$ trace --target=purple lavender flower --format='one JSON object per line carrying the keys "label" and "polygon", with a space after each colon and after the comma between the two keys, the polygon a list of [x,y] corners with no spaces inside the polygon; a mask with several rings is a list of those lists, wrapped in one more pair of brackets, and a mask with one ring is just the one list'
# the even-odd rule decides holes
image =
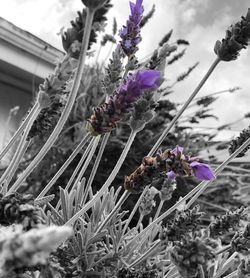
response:
{"label": "purple lavender flower", "polygon": [[209,165],[202,163],[198,162],[198,158],[192,157],[188,155],[183,154],[183,147],[177,146],[175,146],[177,147],[170,151],[170,169],[167,173],[167,178],[172,180],[176,178],[176,176],[194,175],[196,177],[201,180],[212,180],[216,178],[212,170]]}
{"label": "purple lavender flower", "polygon": [[135,171],[128,176],[125,177],[124,184],[125,189],[133,193],[138,193],[142,192],[146,185],[164,184],[165,181],[169,183],[169,189],[173,191],[170,186],[172,186],[175,181],[176,177],[194,176],[202,180],[209,180],[216,179],[212,169],[206,164],[199,162],[197,157],[192,157],[183,153],[183,147],[177,146],[172,150],[167,149],[163,152],[159,151],[155,157],[149,156],[143,158],[142,163]]}
{"label": "purple lavender flower", "polygon": [[141,20],[142,20],[144,9],[142,5],[142,0],[136,0],[136,3],[134,3],[130,2],[131,15],[129,16],[129,20],[127,20],[127,24],[119,31],[119,34],[122,40],[121,39],[120,43],[125,54],[129,57],[135,54],[135,53],[138,49],[137,45],[138,45],[141,40],[140,31],[140,27],[139,25]]}
{"label": "purple lavender flower", "polygon": [[94,109],[94,113],[88,121],[87,127],[92,134],[97,135],[109,132],[116,127],[117,122],[121,121],[125,115],[132,111],[134,104],[137,100],[143,93],[147,89],[153,90],[159,87],[160,83],[160,72],[155,70],[140,70],[134,74],[130,74],[124,84],[122,84],[118,90],[111,96],[108,102]]}
{"label": "purple lavender flower", "polygon": [[204,180],[212,180],[216,178],[212,170],[209,165],[202,163],[201,163],[197,161],[194,161],[190,163],[190,167],[191,166],[195,176],[196,177],[199,179]]}
{"label": "purple lavender flower", "polygon": [[167,175],[168,179],[173,180],[176,178],[177,174],[173,171],[172,170],[168,172],[167,171]]}

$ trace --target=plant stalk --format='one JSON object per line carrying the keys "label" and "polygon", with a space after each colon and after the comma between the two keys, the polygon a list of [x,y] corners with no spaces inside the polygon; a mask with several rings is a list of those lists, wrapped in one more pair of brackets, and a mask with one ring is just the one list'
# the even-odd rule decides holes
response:
{"label": "plant stalk", "polygon": [[[219,175],[228,164],[243,150],[250,145],[250,138],[245,142],[232,154],[219,166],[217,167],[215,171],[215,175]],[[206,189],[213,181],[211,181],[198,188],[200,188],[199,190],[191,199],[187,204],[187,208],[189,208],[197,199]]]}
{"label": "plant stalk", "polygon": [[[193,197],[196,193],[204,187],[206,188],[212,181],[203,181],[198,185],[175,204],[146,227],[143,231],[136,235],[132,241],[133,242],[135,241],[152,228],[152,227],[160,222],[174,211],[181,205],[189,199]],[[215,172],[221,172],[233,158],[234,158],[245,148],[250,144],[250,137],[246,142],[239,147],[233,154],[216,169]],[[187,208],[191,205],[187,204]]]}
{"label": "plant stalk", "polygon": [[129,224],[131,221],[139,206],[141,202],[141,201],[147,192],[147,191],[149,187],[150,186],[146,186],[145,190],[142,192],[133,209],[129,216],[123,229],[122,236],[124,235],[129,225]]}
{"label": "plant stalk", "polygon": [[43,197],[48,192],[58,179],[68,166],[73,160],[76,156],[82,149],[88,141],[90,138],[91,136],[88,132],[85,136],[73,152],[66,161],[61,167],[55,175],[42,191],[37,197],[36,200],[37,200]]}
{"label": "plant stalk", "polygon": [[65,225],[73,225],[76,220],[84,213],[88,210],[95,204],[96,200],[100,198],[105,192],[111,184],[115,178],[121,167],[129,151],[132,144],[137,133],[136,131],[132,131],[130,135],[122,153],[114,168],[109,177],[105,183],[100,190],[100,191],[95,194],[92,199],[85,204],[83,208],[76,213],[72,218],[65,223]]}
{"label": "plant stalk", "polygon": [[220,61],[221,60],[217,57],[216,59],[211,66],[208,71],[203,78],[194,91],[173,119],[169,125],[163,132],[162,134],[153,147],[149,153],[148,156],[152,156],[158,149],[163,141],[165,139],[169,132],[183,113],[188,106],[194,98],[198,93],[209,77]]}
{"label": "plant stalk", "polygon": [[79,205],[83,206],[85,204],[87,197],[89,193],[89,189],[90,189],[96,173],[100,162],[105,148],[109,138],[110,134],[111,133],[106,133],[104,136],[99,150],[94,164],[91,171],[84,193],[83,200],[82,198],[82,203]]}
{"label": "plant stalk", "polygon": [[69,115],[74,103],[80,84],[83,73],[85,63],[86,55],[88,47],[90,34],[91,32],[93,19],[95,11],[91,9],[87,9],[87,16],[85,26],[85,30],[82,42],[82,45],[77,69],[74,78],[73,86],[67,101],[66,105],[58,122],[52,133],[40,151],[34,159],[27,168],[18,179],[13,186],[13,190],[17,190],[23,182],[28,176],[37,166],[41,161],[53,145],[60,133]]}
{"label": "plant stalk", "polygon": [[40,111],[40,106],[37,101],[35,104],[30,111],[30,112],[27,116],[23,121],[17,130],[8,143],[3,149],[0,154],[0,160],[1,160],[13,145],[18,138],[22,133],[26,127],[31,117],[33,117],[34,114],[36,114],[38,115]]}

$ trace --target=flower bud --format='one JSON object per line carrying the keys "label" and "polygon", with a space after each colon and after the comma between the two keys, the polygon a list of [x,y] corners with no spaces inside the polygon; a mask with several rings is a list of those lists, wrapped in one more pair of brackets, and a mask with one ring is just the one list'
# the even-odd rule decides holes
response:
{"label": "flower bud", "polygon": [[40,106],[42,109],[45,108],[49,107],[50,105],[51,104],[49,95],[45,92],[44,91],[40,91],[38,94],[38,102]]}
{"label": "flower bud", "polygon": [[106,4],[107,0],[82,0],[82,2],[86,7],[94,9],[98,9],[102,7],[102,6]]}

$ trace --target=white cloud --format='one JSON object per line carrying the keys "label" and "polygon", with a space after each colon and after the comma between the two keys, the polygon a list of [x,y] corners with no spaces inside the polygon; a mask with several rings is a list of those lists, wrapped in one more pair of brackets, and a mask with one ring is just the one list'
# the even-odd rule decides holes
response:
{"label": "white cloud", "polygon": [[[143,57],[152,51],[157,45],[160,40],[170,29],[174,28],[173,39],[181,38],[189,40],[191,44],[184,58],[174,65],[166,69],[167,78],[174,78],[178,74],[182,72],[199,60],[200,64],[187,80],[177,86],[172,98],[179,100],[185,100],[199,82],[214,59],[213,47],[216,40],[224,37],[226,28],[233,22],[237,22],[238,18],[232,18],[232,13],[233,9],[230,5],[231,1],[227,1],[228,5],[223,8],[223,16],[215,18],[216,12],[215,1],[203,0],[178,0],[174,1],[160,0],[148,1],[150,0],[144,0],[145,11],[149,11],[153,4],[156,3],[156,13],[154,17],[146,27],[142,30],[143,41],[140,47],[140,52],[139,56]],[[80,0],[73,0],[69,1],[63,0],[35,0],[8,0],[1,3],[0,15],[18,26],[31,32],[59,48],[61,48],[61,39],[56,34],[62,26],[66,27],[70,25],[70,21],[76,16],[76,11],[82,9],[82,4]],[[234,95],[223,95],[213,106],[216,113],[221,119],[221,124],[231,121],[232,118],[239,118],[245,113],[249,112],[250,94],[250,83],[248,78],[250,70],[249,62],[250,52],[245,50],[237,61],[229,63],[221,63],[212,75],[201,91],[200,95],[229,88],[237,85],[243,88],[241,92]],[[114,1],[114,7],[110,12],[109,18],[117,17],[118,27],[125,23],[129,12],[129,8],[128,1]],[[214,9],[213,18],[211,14],[210,22],[206,21],[202,22],[201,12],[205,13],[206,9]],[[218,124],[213,121],[206,121],[206,124],[213,125]],[[240,125],[240,129],[249,122],[244,121]],[[245,4],[246,0],[240,2]]]}

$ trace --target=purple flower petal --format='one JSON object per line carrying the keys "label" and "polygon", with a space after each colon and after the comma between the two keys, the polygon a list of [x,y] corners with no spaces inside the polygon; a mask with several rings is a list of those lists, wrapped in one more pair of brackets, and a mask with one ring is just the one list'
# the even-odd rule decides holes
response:
{"label": "purple flower petal", "polygon": [[[138,49],[137,45],[138,45],[141,40],[140,29],[140,23],[143,17],[143,15],[144,9],[142,4],[143,0],[136,0],[136,3],[130,2],[131,15],[130,16],[122,30],[120,30],[119,34],[122,40],[120,42],[125,55],[130,56],[135,54]],[[131,43],[126,43],[127,40],[130,40]]]}
{"label": "purple flower petal", "polygon": [[119,36],[126,36],[128,32],[127,26],[126,28],[125,26],[120,30],[119,31]]}
{"label": "purple flower petal", "polygon": [[128,3],[130,4],[131,13],[130,20],[136,24],[136,25],[139,24],[140,21],[143,13],[144,11],[144,9],[142,5],[143,0],[137,0],[136,3],[131,3],[133,2]]}
{"label": "purple flower petal", "polygon": [[130,48],[132,45],[131,40],[125,40],[124,45],[126,48]]}
{"label": "purple flower petal", "polygon": [[215,175],[214,175],[213,171],[210,167],[209,165],[202,163],[196,162],[198,161],[194,161],[189,165],[192,167],[195,177],[202,180],[211,180],[216,179]]}
{"label": "purple flower petal", "polygon": [[155,89],[159,87],[160,83],[160,71],[154,70],[142,70],[138,71],[136,78],[140,84],[141,89]]}
{"label": "purple flower petal", "polygon": [[182,155],[183,151],[184,148],[179,146],[176,146],[171,152],[171,153],[177,155],[175,156],[179,155]]}
{"label": "purple flower petal", "polygon": [[166,173],[168,174],[167,175],[168,179],[173,180],[175,179],[177,175],[176,175],[174,171],[170,171]]}

